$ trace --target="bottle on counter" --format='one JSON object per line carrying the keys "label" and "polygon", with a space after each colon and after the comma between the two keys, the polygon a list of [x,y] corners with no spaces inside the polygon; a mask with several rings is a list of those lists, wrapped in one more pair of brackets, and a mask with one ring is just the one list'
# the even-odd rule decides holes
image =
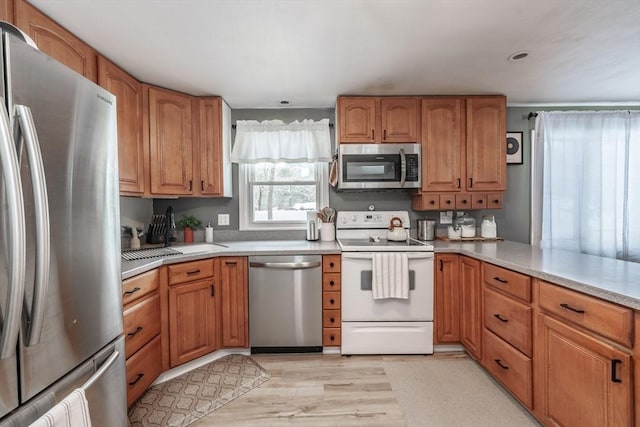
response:
{"label": "bottle on counter", "polygon": [[205,229],[205,242],[208,243],[213,243],[213,227],[212,227],[210,222],[209,222]]}
{"label": "bottle on counter", "polygon": [[137,227],[131,227],[131,232],[132,236],[130,244],[130,249],[134,250],[136,249],[140,249],[141,245],[140,240],[138,236],[138,232],[136,228]]}

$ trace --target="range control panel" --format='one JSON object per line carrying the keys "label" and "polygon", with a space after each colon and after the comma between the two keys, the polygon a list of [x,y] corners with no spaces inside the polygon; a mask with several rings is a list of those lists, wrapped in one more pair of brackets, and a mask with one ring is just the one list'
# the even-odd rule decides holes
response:
{"label": "range control panel", "polygon": [[337,229],[367,229],[388,228],[392,218],[396,217],[401,219],[404,228],[409,230],[410,226],[409,215],[407,211],[340,211],[337,213],[336,224]]}

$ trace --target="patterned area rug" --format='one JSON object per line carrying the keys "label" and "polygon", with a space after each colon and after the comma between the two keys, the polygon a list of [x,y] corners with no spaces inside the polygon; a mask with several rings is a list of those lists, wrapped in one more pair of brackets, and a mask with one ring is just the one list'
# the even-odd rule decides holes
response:
{"label": "patterned area rug", "polygon": [[132,427],[141,426],[161,426],[182,427],[188,425],[234,399],[267,381],[270,377],[263,368],[248,356],[240,355],[228,355],[163,383],[151,387],[129,410],[129,417]]}

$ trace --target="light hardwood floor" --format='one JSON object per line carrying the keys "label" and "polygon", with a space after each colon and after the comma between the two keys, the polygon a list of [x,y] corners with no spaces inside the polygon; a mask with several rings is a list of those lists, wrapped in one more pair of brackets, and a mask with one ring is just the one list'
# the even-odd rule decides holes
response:
{"label": "light hardwood floor", "polygon": [[[292,425],[315,426],[364,426],[377,427],[445,425],[425,414],[420,398],[408,395],[402,386],[411,382],[411,371],[398,376],[398,370],[406,365],[418,370],[434,361],[450,360],[453,374],[459,369],[464,377],[458,385],[461,395],[472,390],[473,384],[464,383],[468,378],[469,382],[482,383],[482,395],[493,394],[501,404],[507,405],[505,412],[514,412],[504,422],[492,416],[486,423],[478,419],[473,412],[463,416],[459,414],[447,414],[447,425],[490,425],[533,426],[537,424],[512,399],[463,353],[439,354],[430,356],[362,356],[344,357],[337,355],[253,355],[254,360],[264,367],[271,376],[270,380],[196,422],[193,426],[285,426]],[[442,404],[447,405],[451,399],[437,390],[429,397],[432,410],[441,404],[436,400],[442,395]],[[424,383],[433,388],[429,378],[420,378]],[[492,406],[491,410],[497,410],[495,401],[484,402]],[[399,393],[397,397],[391,386],[395,383]],[[384,367],[396,377],[390,379]],[[457,395],[458,390],[454,389],[448,393]],[[422,393],[419,383],[416,393]],[[453,412],[465,412],[456,407]],[[479,410],[471,405],[471,411]]]}

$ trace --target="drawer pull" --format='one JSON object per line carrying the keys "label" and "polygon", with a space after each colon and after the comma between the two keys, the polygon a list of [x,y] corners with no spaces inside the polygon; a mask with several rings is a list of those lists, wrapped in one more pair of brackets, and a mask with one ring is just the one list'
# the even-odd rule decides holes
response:
{"label": "drawer pull", "polygon": [[236,265],[237,263],[237,261],[225,261],[225,265]]}
{"label": "drawer pull", "polygon": [[495,319],[496,318],[502,322],[508,323],[506,322],[510,321],[508,319],[503,317],[499,314],[494,314]]}
{"label": "drawer pull", "polygon": [[508,282],[508,280],[500,278],[501,277],[496,276],[494,277],[493,278],[493,279],[503,284],[509,283]]}
{"label": "drawer pull", "polygon": [[200,269],[196,269],[196,270],[187,271],[186,274],[188,275],[192,275],[200,273],[201,271]]}
{"label": "drawer pull", "polygon": [[335,339],[336,338],[332,335],[329,337],[330,341],[334,341]]}
{"label": "drawer pull", "polygon": [[136,378],[136,379],[128,383],[130,387],[131,386],[134,386],[144,375],[144,373],[139,373]]}
{"label": "drawer pull", "polygon": [[501,361],[501,359],[494,359],[494,360],[496,363],[497,364],[503,369],[508,370],[509,368],[508,366],[504,365]]}
{"label": "drawer pull", "polygon": [[136,335],[138,333],[143,330],[143,328],[142,326],[138,326],[134,332],[131,332],[127,334],[127,336],[132,337]]}
{"label": "drawer pull", "polygon": [[335,283],[332,279],[330,282],[330,286],[334,286],[335,284]]}
{"label": "drawer pull", "polygon": [[136,292],[141,290],[141,288],[137,287],[133,288],[131,291],[127,291],[123,294],[127,295],[130,295]]}
{"label": "drawer pull", "polygon": [[334,262],[330,262],[329,265],[331,268],[334,268],[335,265]]}
{"label": "drawer pull", "polygon": [[576,313],[582,314],[586,312],[583,310],[574,308],[565,303],[563,303],[559,305],[561,306],[561,307],[572,311]]}
{"label": "drawer pull", "polygon": [[333,318],[330,318],[330,323],[333,323],[331,324],[335,323],[335,318],[331,317]]}
{"label": "drawer pull", "polygon": [[329,301],[331,305],[335,304],[335,300],[334,299],[330,299],[330,301]]}
{"label": "drawer pull", "polygon": [[616,369],[617,365],[622,363],[622,361],[618,359],[613,359],[611,362],[611,381],[615,383],[620,383],[623,381],[616,377]]}

